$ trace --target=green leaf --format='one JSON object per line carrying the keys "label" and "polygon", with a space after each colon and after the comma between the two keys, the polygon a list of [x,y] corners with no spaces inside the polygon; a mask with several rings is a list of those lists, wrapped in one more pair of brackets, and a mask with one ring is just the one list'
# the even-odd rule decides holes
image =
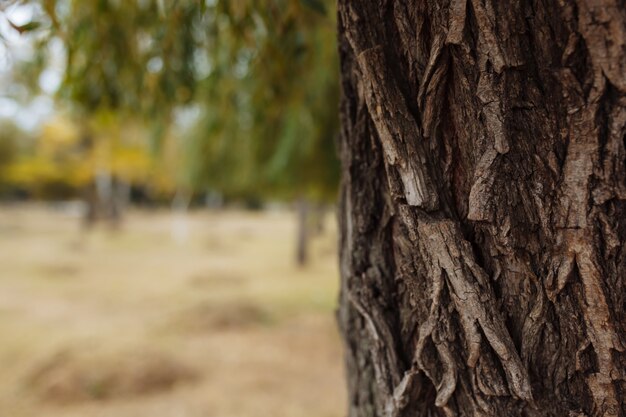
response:
{"label": "green leaf", "polygon": [[15,24],[8,19],[7,20],[11,26],[21,34],[23,33],[32,31],[40,27],[41,23],[36,21],[32,21],[22,25],[19,25]]}
{"label": "green leaf", "polygon": [[302,3],[306,6],[319,13],[323,15],[326,15],[327,10],[325,4],[320,0],[301,0]]}

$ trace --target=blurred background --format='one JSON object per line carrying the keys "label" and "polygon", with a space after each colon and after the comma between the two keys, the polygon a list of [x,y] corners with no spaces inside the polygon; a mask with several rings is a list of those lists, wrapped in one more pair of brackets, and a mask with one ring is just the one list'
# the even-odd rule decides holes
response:
{"label": "blurred background", "polygon": [[8,416],[215,417],[275,416],[330,417],[343,415],[345,398],[341,346],[334,319],[338,285],[335,209],[339,171],[335,142],[338,131],[338,71],[333,0],[0,0],[0,364],[0,414]]}

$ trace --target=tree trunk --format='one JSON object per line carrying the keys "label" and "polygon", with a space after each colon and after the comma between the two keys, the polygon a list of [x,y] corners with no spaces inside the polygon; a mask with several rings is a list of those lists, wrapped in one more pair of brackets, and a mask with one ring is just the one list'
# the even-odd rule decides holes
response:
{"label": "tree trunk", "polygon": [[98,215],[98,200],[96,187],[94,181],[90,181],[83,189],[83,200],[85,208],[84,207],[83,221],[82,223],[84,228],[89,230],[95,225]]}
{"label": "tree trunk", "polygon": [[309,257],[310,235],[309,214],[310,216],[310,202],[305,198],[299,198],[296,203],[297,209],[297,226],[296,249],[296,264],[301,267],[305,266],[308,262]]}
{"label": "tree trunk", "polygon": [[339,44],[343,87],[341,150],[343,177],[340,211],[342,288],[338,316],[346,344],[350,417],[381,416],[626,416],[626,174],[625,170],[626,94],[626,9],[622,0],[544,0],[540,1],[480,0],[339,0]]}
{"label": "tree trunk", "polygon": [[94,179],[87,184],[83,192],[83,199],[86,207],[83,219],[84,226],[88,229],[94,226],[96,222],[103,219],[107,221],[109,225],[112,229],[117,229],[121,224],[123,213],[129,201],[130,195],[130,186],[123,181],[111,176],[109,172],[102,171],[95,175]]}

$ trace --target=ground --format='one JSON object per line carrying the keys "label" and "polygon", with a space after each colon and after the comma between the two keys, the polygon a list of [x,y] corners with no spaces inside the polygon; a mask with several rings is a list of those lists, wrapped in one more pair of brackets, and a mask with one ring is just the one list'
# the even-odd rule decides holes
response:
{"label": "ground", "polygon": [[15,206],[0,208],[0,417],[270,417],[330,417],[343,415],[345,394],[340,342],[333,315],[337,296],[338,278],[334,221],[328,216],[325,233],[314,241],[311,265],[300,269],[294,263],[295,222],[293,214],[285,211],[261,212],[194,212],[184,218],[165,211],[131,211],[117,232],[101,226],[89,232],[82,231],[76,211],[66,207]]}

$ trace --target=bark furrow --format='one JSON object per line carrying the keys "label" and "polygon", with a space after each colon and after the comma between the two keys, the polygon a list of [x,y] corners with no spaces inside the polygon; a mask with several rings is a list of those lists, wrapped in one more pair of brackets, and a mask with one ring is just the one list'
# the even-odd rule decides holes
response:
{"label": "bark furrow", "polygon": [[344,169],[340,206],[342,291],[338,318],[345,340],[351,417],[474,416],[626,416],[626,46],[626,6],[620,0],[396,0],[338,0],[338,19],[342,80],[340,152]]}

